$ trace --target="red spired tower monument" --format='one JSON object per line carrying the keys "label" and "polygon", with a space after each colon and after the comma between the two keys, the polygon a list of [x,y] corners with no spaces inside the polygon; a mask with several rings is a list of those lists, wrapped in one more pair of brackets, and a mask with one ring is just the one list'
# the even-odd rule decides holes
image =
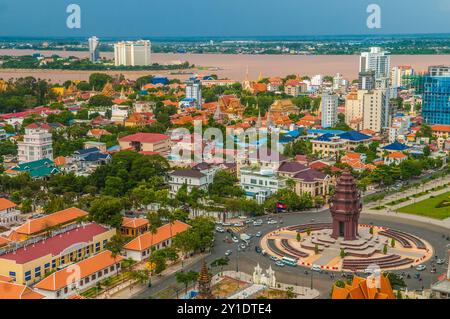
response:
{"label": "red spired tower monument", "polygon": [[360,213],[362,209],[362,204],[359,191],[357,190],[356,183],[354,179],[348,170],[345,170],[344,172],[338,180],[330,209],[332,217],[332,238],[344,237],[344,240],[356,240],[358,235],[358,221]]}

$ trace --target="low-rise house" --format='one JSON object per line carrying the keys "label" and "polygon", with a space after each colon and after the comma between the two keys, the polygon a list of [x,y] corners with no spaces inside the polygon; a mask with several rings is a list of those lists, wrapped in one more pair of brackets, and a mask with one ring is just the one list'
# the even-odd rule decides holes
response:
{"label": "low-rise house", "polygon": [[29,162],[19,164],[4,172],[9,175],[14,176],[18,175],[22,173],[29,173],[30,177],[34,179],[41,179],[49,177],[50,175],[59,174],[61,171],[55,164],[52,160],[48,159],[43,159],[35,161]]}
{"label": "low-rise house", "polygon": [[112,159],[111,155],[106,153],[102,153],[98,147],[92,147],[75,151],[69,161],[68,169],[75,172],[76,175],[87,175],[91,173],[96,170],[100,166],[106,164]]}
{"label": "low-rise house", "polygon": [[153,152],[157,153],[161,155],[165,155],[169,153],[170,149],[170,138],[168,135],[155,133],[139,133],[135,134],[129,135],[119,139],[119,144],[122,150],[133,150],[139,152]]}
{"label": "low-rise house", "polygon": [[336,158],[339,154],[347,152],[347,141],[342,139],[338,136],[328,133],[326,133],[317,138],[312,140],[312,149],[313,153],[317,154],[323,158],[327,158],[331,157]]}
{"label": "low-rise house", "polygon": [[49,273],[105,249],[108,242],[116,233],[115,229],[93,223],[89,224],[77,225],[68,230],[64,230],[50,238],[44,238],[40,240],[30,240],[17,246],[12,250],[5,251],[0,254],[0,275],[9,276],[15,282],[30,285],[42,279]]}
{"label": "low-rise house", "polygon": [[18,223],[20,220],[20,211],[16,209],[17,205],[11,201],[7,199],[4,198],[0,198],[0,226],[10,226],[10,225]]}
{"label": "low-rise house", "polygon": [[403,153],[398,151],[393,151],[395,152],[391,152],[384,157],[384,163],[387,165],[393,164],[398,165],[404,161],[409,157]]}
{"label": "low-rise house", "polygon": [[45,296],[46,299],[59,299],[66,298],[83,291],[96,286],[98,282],[117,274],[121,271],[121,262],[124,258],[121,256],[114,256],[110,250],[105,250],[56,272],[51,274],[36,284],[34,288],[37,292]]}
{"label": "low-rise house", "polygon": [[144,218],[134,218],[124,217],[121,226],[120,231],[122,235],[135,237],[142,234],[148,230],[149,223],[148,219]]}
{"label": "low-rise house", "polygon": [[171,224],[166,224],[158,228],[156,233],[147,232],[135,238],[126,244],[123,248],[124,252],[124,256],[140,262],[148,258],[153,250],[157,250],[171,246],[173,237],[174,237],[179,233],[183,232],[189,229],[191,226],[178,220],[177,220]]}
{"label": "low-rise house", "polygon": [[274,169],[266,167],[256,166],[245,166],[240,168],[239,173],[240,186],[244,191],[247,197],[256,199],[258,203],[262,203],[271,195],[275,193],[280,189],[286,186],[285,182],[285,178],[279,177]]}
{"label": "low-rise house", "polygon": [[169,178],[170,192],[172,194],[176,194],[180,188],[184,185],[186,185],[189,192],[195,187],[203,190],[207,190],[211,182],[208,182],[207,175],[198,170],[194,169],[179,169],[169,174]]}

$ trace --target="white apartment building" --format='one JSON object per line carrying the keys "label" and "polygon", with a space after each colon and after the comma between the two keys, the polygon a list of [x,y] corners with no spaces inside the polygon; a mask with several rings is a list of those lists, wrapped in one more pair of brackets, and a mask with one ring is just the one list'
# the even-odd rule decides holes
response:
{"label": "white apartment building", "polygon": [[323,95],[322,93],[321,106],[321,112],[322,116],[321,121],[321,126],[324,128],[333,127],[337,122],[338,96],[333,94],[324,93]]}
{"label": "white apartment building", "polygon": [[390,74],[390,57],[382,48],[378,47],[371,47],[369,52],[362,52],[360,56],[360,63],[359,72],[366,72],[371,70],[375,72],[375,79],[384,78],[389,78]]}
{"label": "white apartment building", "polygon": [[187,99],[195,99],[197,107],[197,108],[201,108],[202,104],[202,86],[201,81],[200,81],[196,79],[191,79],[186,82],[186,86],[185,90]]}
{"label": "white apartment building", "polygon": [[99,49],[100,43],[99,39],[95,36],[88,38],[89,51],[90,61],[94,63],[98,61],[100,58]]}
{"label": "white apartment building", "polygon": [[114,50],[115,66],[145,66],[151,64],[151,42],[147,40],[141,40],[132,42],[134,41],[119,42],[114,45]]}
{"label": "white apartment building", "polygon": [[23,140],[18,142],[18,157],[19,163],[23,163],[40,160],[46,158],[53,160],[52,138],[52,134],[47,131],[40,128],[34,125],[29,125],[25,130],[25,134]]}

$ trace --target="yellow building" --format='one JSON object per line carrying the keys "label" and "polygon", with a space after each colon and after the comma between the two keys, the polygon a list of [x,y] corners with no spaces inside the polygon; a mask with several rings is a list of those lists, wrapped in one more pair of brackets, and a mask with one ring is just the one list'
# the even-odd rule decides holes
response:
{"label": "yellow building", "polygon": [[124,217],[122,221],[122,223],[120,231],[122,235],[135,237],[142,234],[148,230],[149,221],[145,218],[132,218]]}
{"label": "yellow building", "polygon": [[13,282],[30,285],[45,277],[46,274],[53,271],[64,267],[72,263],[104,250],[107,243],[116,233],[115,228],[108,228],[99,224],[91,223],[92,224],[82,225],[49,238],[41,240],[37,242],[24,245],[17,249],[8,251],[0,255],[0,275],[11,277]]}
{"label": "yellow building", "polygon": [[337,155],[345,153],[347,150],[347,141],[339,138],[338,136],[330,137],[326,134],[316,139],[312,140],[312,150],[314,154],[318,154],[321,158],[332,157],[336,157]]}
{"label": "yellow building", "polygon": [[445,125],[437,124],[431,126],[432,132],[433,137],[437,138],[448,139],[450,135],[450,125]]}

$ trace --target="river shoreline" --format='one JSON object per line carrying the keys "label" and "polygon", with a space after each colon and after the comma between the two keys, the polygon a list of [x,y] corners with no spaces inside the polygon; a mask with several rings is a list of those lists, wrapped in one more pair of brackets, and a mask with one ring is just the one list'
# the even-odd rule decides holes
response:
{"label": "river shoreline", "polygon": [[[173,64],[180,61],[187,61],[197,67],[193,69],[167,70],[155,71],[119,71],[115,70],[103,71],[50,70],[36,69],[0,69],[0,78],[6,79],[30,76],[50,80],[54,83],[59,83],[68,80],[87,80],[90,74],[96,72],[104,72],[112,75],[121,74],[132,80],[144,75],[160,75],[183,80],[194,74],[216,74],[221,78],[226,78],[241,81],[245,79],[247,71],[250,79],[257,79],[260,75],[264,77],[275,76],[284,76],[291,74],[312,76],[316,74],[331,75],[340,73],[350,81],[358,77],[359,55],[255,55],[233,54],[188,54],[152,53],[152,59],[155,63],[164,64]],[[391,60],[391,66],[402,65],[410,65],[418,72],[424,71],[431,65],[450,64],[450,55],[392,55]],[[88,52],[84,51],[46,51],[24,50],[0,50],[0,55],[27,55],[38,52],[46,56],[56,54],[64,57],[73,56],[86,59]],[[112,52],[102,52],[101,56],[109,59],[112,58]],[[187,74],[176,74],[180,72]]]}

